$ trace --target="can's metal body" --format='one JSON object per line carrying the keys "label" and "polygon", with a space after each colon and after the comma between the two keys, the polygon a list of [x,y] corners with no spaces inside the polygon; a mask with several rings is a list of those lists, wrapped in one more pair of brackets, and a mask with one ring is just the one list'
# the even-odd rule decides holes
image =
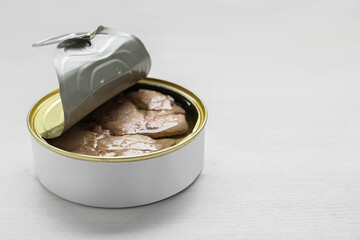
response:
{"label": "can's metal body", "polygon": [[174,146],[160,151],[142,155],[127,157],[113,157],[113,158],[82,155],[61,150],[50,145],[36,132],[36,115],[39,111],[43,111],[42,107],[47,106],[45,103],[58,95],[58,90],[53,91],[41,99],[30,109],[27,122],[32,137],[32,143],[36,175],[41,183],[52,192],[61,197],[70,201],[89,206],[112,208],[128,207],[142,205],[158,201],[174,195],[189,186],[197,177],[203,168],[204,156],[204,129],[207,118],[207,113],[204,103],[194,94],[181,86],[162,80],[147,78],[137,83],[150,87],[155,87],[161,91],[171,92],[185,99],[191,112],[189,116],[192,130],[185,138]]}

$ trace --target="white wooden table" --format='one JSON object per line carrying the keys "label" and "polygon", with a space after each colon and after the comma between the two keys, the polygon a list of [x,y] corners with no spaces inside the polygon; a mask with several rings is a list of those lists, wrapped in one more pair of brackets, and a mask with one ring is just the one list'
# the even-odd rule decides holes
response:
{"label": "white wooden table", "polygon": [[[1,49],[0,58],[1,77],[0,98],[0,239],[251,239],[360,239],[360,12],[360,3],[356,1],[287,1],[283,0],[229,1],[108,1],[5,1],[0,10]],[[52,60],[54,46],[34,49],[30,47],[33,42],[50,36],[71,32],[94,30],[100,24],[136,34],[144,42],[152,57],[153,64],[150,76],[173,81],[191,89],[203,98],[209,110],[209,119],[206,130],[206,152],[205,167],[199,179],[187,190],[167,200],[141,207],[126,209],[100,209],[81,206],[62,200],[42,187],[35,177],[28,131],[25,122],[27,112],[34,101],[58,86]]]}

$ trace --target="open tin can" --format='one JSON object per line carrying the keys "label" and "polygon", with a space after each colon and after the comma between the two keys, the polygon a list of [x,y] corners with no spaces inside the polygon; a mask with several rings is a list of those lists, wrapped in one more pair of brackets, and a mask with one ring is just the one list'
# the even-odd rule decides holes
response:
{"label": "open tin can", "polygon": [[[204,129],[207,118],[207,111],[205,106],[198,96],[185,88],[170,82],[153,78],[145,78],[150,68],[150,58],[143,44],[134,36],[101,26],[95,32],[64,35],[39,42],[36,46],[59,43],[55,56],[55,66],[57,71],[60,88],[51,92],[36,102],[29,111],[27,122],[28,128],[32,136],[32,144],[36,175],[42,185],[55,194],[67,200],[80,204],[97,207],[114,208],[129,207],[147,204],[167,198],[183,190],[195,180],[203,168],[204,156]],[[172,146],[158,151],[140,155],[112,157],[85,155],[66,151],[49,144],[46,139],[57,137],[99,106],[111,98],[124,91],[134,91],[132,90],[145,89],[154,90],[172,97],[176,103],[186,111],[186,120],[189,126],[188,134]]]}
{"label": "open tin can", "polygon": [[65,151],[51,145],[36,132],[37,114],[41,111],[46,111],[44,107],[49,106],[48,102],[55,102],[60,99],[59,90],[52,91],[36,102],[29,112],[27,120],[28,127],[32,137],[32,144],[36,175],[41,183],[49,190],[55,194],[67,200],[80,204],[97,207],[114,208],[129,207],[147,204],[167,198],[183,190],[195,180],[203,168],[204,156],[204,129],[207,118],[207,110],[200,98],[190,91],[174,83],[152,78],[145,78],[137,83],[131,88],[144,88],[158,91],[172,96],[178,104],[184,108],[187,114],[191,132],[184,139],[172,147],[155,152],[142,155],[127,157],[102,157],[82,155]]}

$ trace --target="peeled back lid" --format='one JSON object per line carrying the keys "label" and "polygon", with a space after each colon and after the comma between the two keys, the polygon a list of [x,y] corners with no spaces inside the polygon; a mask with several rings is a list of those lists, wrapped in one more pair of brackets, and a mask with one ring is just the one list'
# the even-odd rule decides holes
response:
{"label": "peeled back lid", "polygon": [[48,106],[44,106],[38,113],[36,117],[36,130],[41,137],[46,138],[53,138],[59,136],[68,129],[102,104],[108,100],[147,76],[151,65],[150,56],[141,41],[131,34],[125,33],[106,27],[100,26],[94,33],[83,33],[63,35],[58,38],[53,38],[41,41],[32,46],[41,46],[60,42],[55,52],[54,61],[59,83],[61,102],[59,98],[47,101]]}

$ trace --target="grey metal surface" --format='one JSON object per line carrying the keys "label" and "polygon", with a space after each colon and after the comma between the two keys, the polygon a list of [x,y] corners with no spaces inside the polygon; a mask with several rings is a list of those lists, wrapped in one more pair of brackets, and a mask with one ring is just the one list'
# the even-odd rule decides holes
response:
{"label": "grey metal surface", "polygon": [[139,39],[130,34],[121,32],[117,30],[101,26],[95,32],[75,37],[66,37],[59,44],[55,51],[54,62],[59,82],[60,92],[64,115],[64,126],[56,126],[58,131],[52,131],[50,135],[47,133],[47,138],[57,137],[99,106],[111,98],[132,85],[147,75],[150,69],[151,63],[150,57],[145,47]]}

